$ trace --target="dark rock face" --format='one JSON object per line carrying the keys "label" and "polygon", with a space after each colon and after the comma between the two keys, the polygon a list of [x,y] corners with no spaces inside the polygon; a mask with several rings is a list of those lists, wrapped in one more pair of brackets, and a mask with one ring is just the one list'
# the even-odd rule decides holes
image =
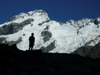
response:
{"label": "dark rock face", "polygon": [[99,19],[95,19],[94,24],[98,25],[99,23],[100,25],[100,21],[97,20]]}
{"label": "dark rock face", "polygon": [[94,47],[90,47],[86,46],[88,47],[83,47],[79,48],[72,53],[73,54],[78,54],[82,56],[87,57],[91,51],[91,49]]}
{"label": "dark rock face", "polygon": [[51,20],[47,19],[46,21],[42,21],[44,22],[37,24],[40,26],[41,26],[45,23],[49,22]]}
{"label": "dark rock face", "polygon": [[93,47],[91,52],[90,55],[92,58],[100,58],[100,43],[97,44],[97,45]]}
{"label": "dark rock face", "polygon": [[10,41],[10,42],[5,40],[7,39],[5,37],[1,37],[3,38],[0,38],[0,44],[5,43],[3,44],[8,44],[9,46],[20,43],[22,40],[21,36],[17,41]]}
{"label": "dark rock face", "polygon": [[42,52],[47,53],[55,48],[55,42],[54,40],[51,44],[46,47],[41,47]]}
{"label": "dark rock face", "polygon": [[22,29],[25,25],[30,24],[31,24],[31,22],[35,20],[32,19],[27,19],[29,20],[26,20],[20,23],[12,23],[8,25],[4,25],[4,26],[0,28],[0,35],[6,35],[15,33]]}
{"label": "dark rock face", "polygon": [[98,43],[98,44],[93,47],[94,46],[86,46],[79,48],[75,51],[71,54],[76,54],[86,57],[90,57],[96,59],[96,58],[100,58],[100,43]]}
{"label": "dark rock face", "polygon": [[9,46],[20,43],[22,40],[21,36],[17,41],[12,41],[8,42],[10,41],[5,41],[5,44],[8,44]]}
{"label": "dark rock face", "polygon": [[85,46],[87,46],[93,42],[94,44],[98,44],[96,42],[100,37],[100,35],[98,36],[94,39],[86,43]]}
{"label": "dark rock face", "polygon": [[3,43],[3,40],[4,42],[6,38],[5,37],[1,37],[3,38],[0,38],[0,43]]}
{"label": "dark rock face", "polygon": [[44,44],[47,40],[48,42],[52,36],[52,34],[48,31],[43,31],[41,34],[42,37],[43,35]]}
{"label": "dark rock face", "polygon": [[95,18],[94,24],[96,24],[99,29],[99,27],[100,21],[97,20],[100,18],[97,18],[96,20]]}
{"label": "dark rock face", "polygon": [[[41,35],[43,38],[44,43],[48,41],[49,41],[52,36],[52,33],[48,31],[49,27],[48,25],[41,34]],[[53,42],[49,45],[46,47],[41,47],[42,51],[43,52],[47,53],[55,48],[55,41]]]}
{"label": "dark rock face", "polygon": [[13,21],[17,18],[16,17],[15,15],[14,17],[10,18],[7,22]]}

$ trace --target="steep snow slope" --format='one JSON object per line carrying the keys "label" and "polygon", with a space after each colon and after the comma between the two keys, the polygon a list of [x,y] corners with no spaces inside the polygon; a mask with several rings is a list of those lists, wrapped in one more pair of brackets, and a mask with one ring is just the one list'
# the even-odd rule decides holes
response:
{"label": "steep snow slope", "polygon": [[[96,20],[90,19],[84,19],[77,21],[71,20],[65,23],[55,22],[57,21],[50,20],[47,13],[42,10],[36,10],[26,13],[22,13],[18,15],[17,15],[9,20],[10,21],[3,23],[5,24],[0,25],[1,31],[4,31],[3,29],[5,28],[4,26],[10,26],[13,22],[13,30],[18,29],[15,27],[15,23],[17,23],[17,27],[19,24],[18,30],[8,34],[7,32],[6,35],[3,35],[3,33],[5,32],[1,33],[0,37],[2,40],[0,42],[3,43],[14,44],[15,42],[17,45],[17,47],[22,50],[27,50],[29,45],[28,46],[29,42],[28,39],[32,32],[35,36],[35,44],[34,49],[40,49],[40,47],[43,51],[44,52],[49,52],[56,53],[54,52],[63,53],[68,53],[72,52],[78,48],[82,46],[83,46],[89,42],[91,42],[88,44],[93,46],[96,44],[92,42],[89,41],[94,40],[96,40],[97,44],[99,41],[99,39],[95,39],[100,35],[100,18],[94,19]],[[29,19],[34,19],[30,21],[27,23],[28,18]],[[16,43],[19,39],[20,39],[20,41]],[[6,27],[6,31],[7,29],[7,27]],[[22,26],[21,28],[19,27]]]}

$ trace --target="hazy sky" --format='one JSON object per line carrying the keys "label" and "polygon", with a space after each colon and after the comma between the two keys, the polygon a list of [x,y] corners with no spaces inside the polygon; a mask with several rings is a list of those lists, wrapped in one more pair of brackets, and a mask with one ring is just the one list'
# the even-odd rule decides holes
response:
{"label": "hazy sky", "polygon": [[71,19],[75,20],[75,21],[79,20],[83,18],[90,18],[94,19],[98,17],[100,17],[100,0],[0,0],[0,24],[4,23],[5,22],[11,18],[12,17],[21,13],[21,12],[25,12],[26,13],[30,11],[32,11],[36,9],[41,9],[47,12],[51,20],[53,20],[61,22],[65,22]]}

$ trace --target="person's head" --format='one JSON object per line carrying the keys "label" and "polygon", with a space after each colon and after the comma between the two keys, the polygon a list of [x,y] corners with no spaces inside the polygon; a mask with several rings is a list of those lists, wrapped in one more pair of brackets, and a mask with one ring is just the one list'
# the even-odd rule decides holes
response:
{"label": "person's head", "polygon": [[31,33],[31,36],[35,35],[33,34],[35,33]]}

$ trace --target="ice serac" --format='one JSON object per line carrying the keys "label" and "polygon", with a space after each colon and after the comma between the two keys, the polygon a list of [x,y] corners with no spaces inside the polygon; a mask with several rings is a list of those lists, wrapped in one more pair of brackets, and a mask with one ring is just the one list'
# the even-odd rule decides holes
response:
{"label": "ice serac", "polygon": [[10,45],[15,44],[17,44],[17,46],[20,50],[24,50],[24,51],[28,49],[29,43],[28,39],[32,32],[33,34],[34,32],[35,40],[35,44],[34,49],[42,49],[43,51],[43,52],[60,53],[70,53],[74,51],[78,48],[87,45],[85,44],[89,45],[94,46],[98,43],[99,43],[100,33],[100,17],[96,19],[84,19],[77,21],[71,20],[65,23],[57,22],[53,20],[50,20],[47,13],[45,11],[41,10],[36,10],[26,13],[22,13],[18,15],[17,15],[10,19],[6,22],[4,24],[0,25],[0,43],[6,43]]}

